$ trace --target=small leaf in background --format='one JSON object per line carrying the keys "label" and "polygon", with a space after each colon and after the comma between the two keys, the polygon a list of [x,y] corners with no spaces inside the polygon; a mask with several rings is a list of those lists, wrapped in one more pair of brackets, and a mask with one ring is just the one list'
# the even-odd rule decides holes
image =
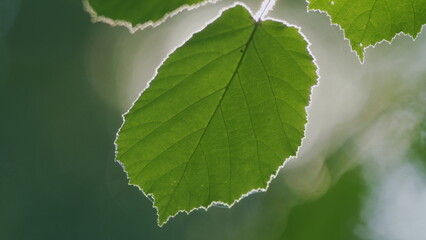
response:
{"label": "small leaf in background", "polygon": [[289,216],[288,222],[282,235],[279,239],[304,240],[321,239],[332,240],[359,240],[361,239],[354,230],[361,222],[361,218],[360,213],[363,206],[368,188],[363,177],[362,167],[358,166],[357,168],[352,169],[344,174],[339,180],[325,195],[318,199],[308,202],[302,204],[293,208]]}
{"label": "small leaf in background", "polygon": [[337,24],[344,30],[346,39],[349,39],[351,47],[358,55],[361,61],[364,62],[364,52],[367,47],[375,44],[384,40],[390,41],[400,32],[407,34],[414,38],[419,34],[424,24],[426,24],[426,0],[362,0],[358,1],[340,0],[309,0],[308,10],[316,10],[325,11],[330,17],[332,23]]}
{"label": "small leaf in background", "polygon": [[85,0],[86,7],[95,19],[101,17],[109,20],[107,22],[111,23],[114,21],[128,22],[133,27],[139,25],[143,26],[141,28],[160,22],[169,15],[173,15],[178,12],[186,8],[194,7],[198,4],[219,1],[217,0],[144,0]]}
{"label": "small leaf in background", "polygon": [[190,211],[199,207],[207,207],[216,202],[220,202],[230,205],[249,192],[266,188],[268,182],[287,158],[295,155],[303,137],[307,120],[305,107],[309,105],[312,86],[317,82],[316,66],[307,48],[308,44],[296,28],[273,21],[255,22],[248,11],[241,5],[224,12],[221,17],[193,37],[168,57],[148,87],[125,116],[125,120],[117,139],[117,159],[124,166],[131,184],[135,185],[154,198],[154,205],[158,210],[160,226],[180,211]]}

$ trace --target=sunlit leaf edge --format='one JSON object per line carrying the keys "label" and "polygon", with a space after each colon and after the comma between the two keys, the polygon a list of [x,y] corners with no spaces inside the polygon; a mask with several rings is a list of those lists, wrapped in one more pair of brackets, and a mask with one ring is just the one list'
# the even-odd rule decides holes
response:
{"label": "sunlit leaf edge", "polygon": [[[160,228],[170,220],[182,212],[186,213],[188,215],[195,210],[201,209],[207,211],[210,207],[219,206],[230,208],[246,197],[252,194],[262,192],[266,192],[272,180],[276,178],[278,174],[288,161],[292,159],[297,158],[300,150],[306,137],[307,127],[309,124],[309,109],[311,106],[314,88],[320,85],[320,77],[319,73],[320,69],[316,61],[315,56],[310,49],[311,43],[303,33],[300,27],[298,26],[279,19],[268,17],[260,17],[260,15],[272,9],[273,5],[269,6],[264,2],[261,9],[255,15],[248,6],[241,2],[233,2],[235,3],[220,10],[219,14],[209,22],[204,25],[203,28],[195,32],[190,36],[181,44],[172,49],[163,60],[156,69],[154,76],[149,80],[145,88],[140,92],[138,96],[128,109],[122,116],[123,123],[118,130],[116,136],[114,143],[115,147],[115,160],[122,168],[125,173],[129,185],[137,187],[153,204],[152,206],[156,211],[157,219],[157,223]],[[265,188],[255,188],[244,194],[229,204],[219,201],[214,201],[206,207],[205,206],[195,207],[188,211],[186,210],[180,210],[173,215],[168,216],[166,221],[160,222],[159,210],[155,203],[155,197],[151,194],[146,194],[144,190],[138,185],[130,183],[130,179],[123,163],[118,158],[117,160],[118,148],[117,141],[121,130],[125,123],[125,115],[131,110],[133,106],[144,92],[145,90],[149,88],[151,81],[156,78],[159,69],[168,58],[172,54],[179,48],[183,46],[188,41],[196,34],[204,30],[204,28],[221,17],[222,13],[236,6],[241,6],[247,9],[254,19],[260,19],[257,21],[263,21],[270,20],[279,22],[289,27],[295,28],[307,44],[307,48],[306,49],[313,59],[312,63],[314,64],[316,69],[315,73],[317,77],[316,80],[316,84],[312,86],[310,90],[309,101],[305,108],[306,114],[306,122],[304,125],[304,135],[301,140],[301,144],[297,147],[296,154],[283,159],[283,164],[270,176]],[[275,0],[272,0],[274,4]]]}
{"label": "sunlit leaf edge", "polygon": [[135,25],[128,21],[124,20],[113,19],[105,16],[99,15],[97,13],[90,4],[88,0],[82,0],[84,9],[90,14],[93,23],[100,22],[105,23],[112,26],[118,26],[125,27],[132,33],[137,32],[135,31],[143,30],[149,27],[156,27],[160,25],[170,18],[171,18],[180,13],[184,11],[190,11],[198,8],[208,4],[214,4],[222,0],[205,0],[199,3],[190,5],[184,5],[178,8],[173,11],[166,13],[160,20],[156,21],[149,21],[144,23],[140,23]]}

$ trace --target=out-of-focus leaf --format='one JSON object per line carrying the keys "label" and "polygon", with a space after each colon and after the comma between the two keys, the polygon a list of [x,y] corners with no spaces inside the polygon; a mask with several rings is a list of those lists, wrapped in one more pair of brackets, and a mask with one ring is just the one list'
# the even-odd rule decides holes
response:
{"label": "out-of-focus leaf", "polygon": [[281,239],[296,240],[309,240],[313,239],[326,240],[356,240],[360,239],[356,234],[354,230],[361,221],[359,214],[363,205],[363,198],[367,188],[364,181],[361,169],[359,167],[344,174],[340,180],[323,196],[317,200],[300,205],[294,208],[291,213],[284,233]]}
{"label": "out-of-focus leaf", "polygon": [[160,68],[157,75],[126,115],[124,124],[117,139],[117,158],[124,166],[131,183],[141,188],[145,193],[154,197],[154,205],[158,210],[160,226],[180,211],[189,211],[199,207],[207,207],[216,201],[230,205],[252,190],[265,189],[272,176],[288,157],[295,155],[303,137],[306,121],[306,107],[310,100],[311,87],[317,82],[316,67],[307,48],[308,44],[296,28],[274,21],[255,22],[244,7],[238,6],[223,13],[221,17],[193,37],[169,57]]}
{"label": "out-of-focus leaf", "polygon": [[331,19],[332,23],[337,24],[345,31],[345,36],[350,42],[351,47],[358,55],[362,62],[364,59],[364,52],[367,47],[375,44],[384,40],[390,41],[400,32],[407,34],[414,38],[419,34],[424,24],[426,24],[426,0],[359,0],[355,1],[347,0],[309,0],[308,10],[318,10],[326,12]]}
{"label": "out-of-focus leaf", "polygon": [[123,1],[121,0],[86,0],[91,12],[96,14],[96,17],[102,17],[116,21],[122,21],[129,22],[132,26],[156,23],[156,22],[160,21],[169,15],[173,15],[181,10],[196,7],[197,4],[219,1],[217,0],[127,0]]}

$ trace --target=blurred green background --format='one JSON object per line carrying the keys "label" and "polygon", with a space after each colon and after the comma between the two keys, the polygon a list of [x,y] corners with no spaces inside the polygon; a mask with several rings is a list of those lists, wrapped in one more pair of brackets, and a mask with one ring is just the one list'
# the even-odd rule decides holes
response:
{"label": "blurred green background", "polygon": [[[79,0],[0,0],[0,239],[270,239],[297,240],[352,240],[356,239],[393,240],[426,240],[426,105],[426,34],[422,33],[414,43],[409,37],[398,36],[392,45],[383,43],[367,51],[365,64],[361,65],[337,26],[332,26],[324,14],[307,12],[304,0],[280,0],[269,15],[300,26],[312,44],[310,48],[320,69],[320,85],[314,89],[306,138],[297,158],[289,160],[267,192],[254,194],[244,199],[231,209],[213,207],[207,211],[199,210],[188,215],[181,213],[160,229],[156,224],[156,214],[151,202],[134,187],[128,186],[125,174],[114,160],[114,136],[122,122],[121,117],[155,73],[155,69],[169,53],[215,17],[221,8],[228,6],[233,1],[227,0],[177,15],[162,25],[132,34],[124,27],[111,27],[102,23],[93,24]],[[260,8],[260,0],[246,0],[247,5],[255,12]]]}

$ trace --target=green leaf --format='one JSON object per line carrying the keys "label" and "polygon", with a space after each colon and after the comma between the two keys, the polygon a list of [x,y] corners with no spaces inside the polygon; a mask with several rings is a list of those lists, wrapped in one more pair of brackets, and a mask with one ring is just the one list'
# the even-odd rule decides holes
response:
{"label": "green leaf", "polygon": [[91,13],[95,20],[104,21],[113,25],[124,25],[132,29],[142,29],[147,26],[160,24],[165,19],[185,9],[189,9],[197,7],[200,4],[211,2],[216,2],[219,0],[139,0],[84,0],[85,5],[87,10]]}
{"label": "green leaf", "polygon": [[390,41],[399,33],[404,33],[416,39],[426,21],[426,0],[359,0],[355,1],[349,0],[309,0],[308,10],[318,10],[326,12],[331,17],[331,22],[340,26],[344,31],[345,36],[350,42],[351,47],[358,55],[362,63],[363,62],[365,49],[378,43],[384,40]]}
{"label": "green leaf", "polygon": [[311,87],[317,82],[316,66],[307,48],[308,44],[297,29],[276,21],[255,22],[248,11],[242,5],[223,12],[221,17],[193,37],[169,57],[159,69],[157,75],[125,116],[125,120],[117,139],[117,157],[127,172],[130,184],[136,185],[148,195],[154,198],[154,205],[158,210],[160,226],[180,211],[188,212],[200,207],[206,207],[219,202],[229,206],[246,194],[255,190],[265,190],[269,181],[288,157],[295,155],[303,137],[306,121],[306,109],[310,101]]}

